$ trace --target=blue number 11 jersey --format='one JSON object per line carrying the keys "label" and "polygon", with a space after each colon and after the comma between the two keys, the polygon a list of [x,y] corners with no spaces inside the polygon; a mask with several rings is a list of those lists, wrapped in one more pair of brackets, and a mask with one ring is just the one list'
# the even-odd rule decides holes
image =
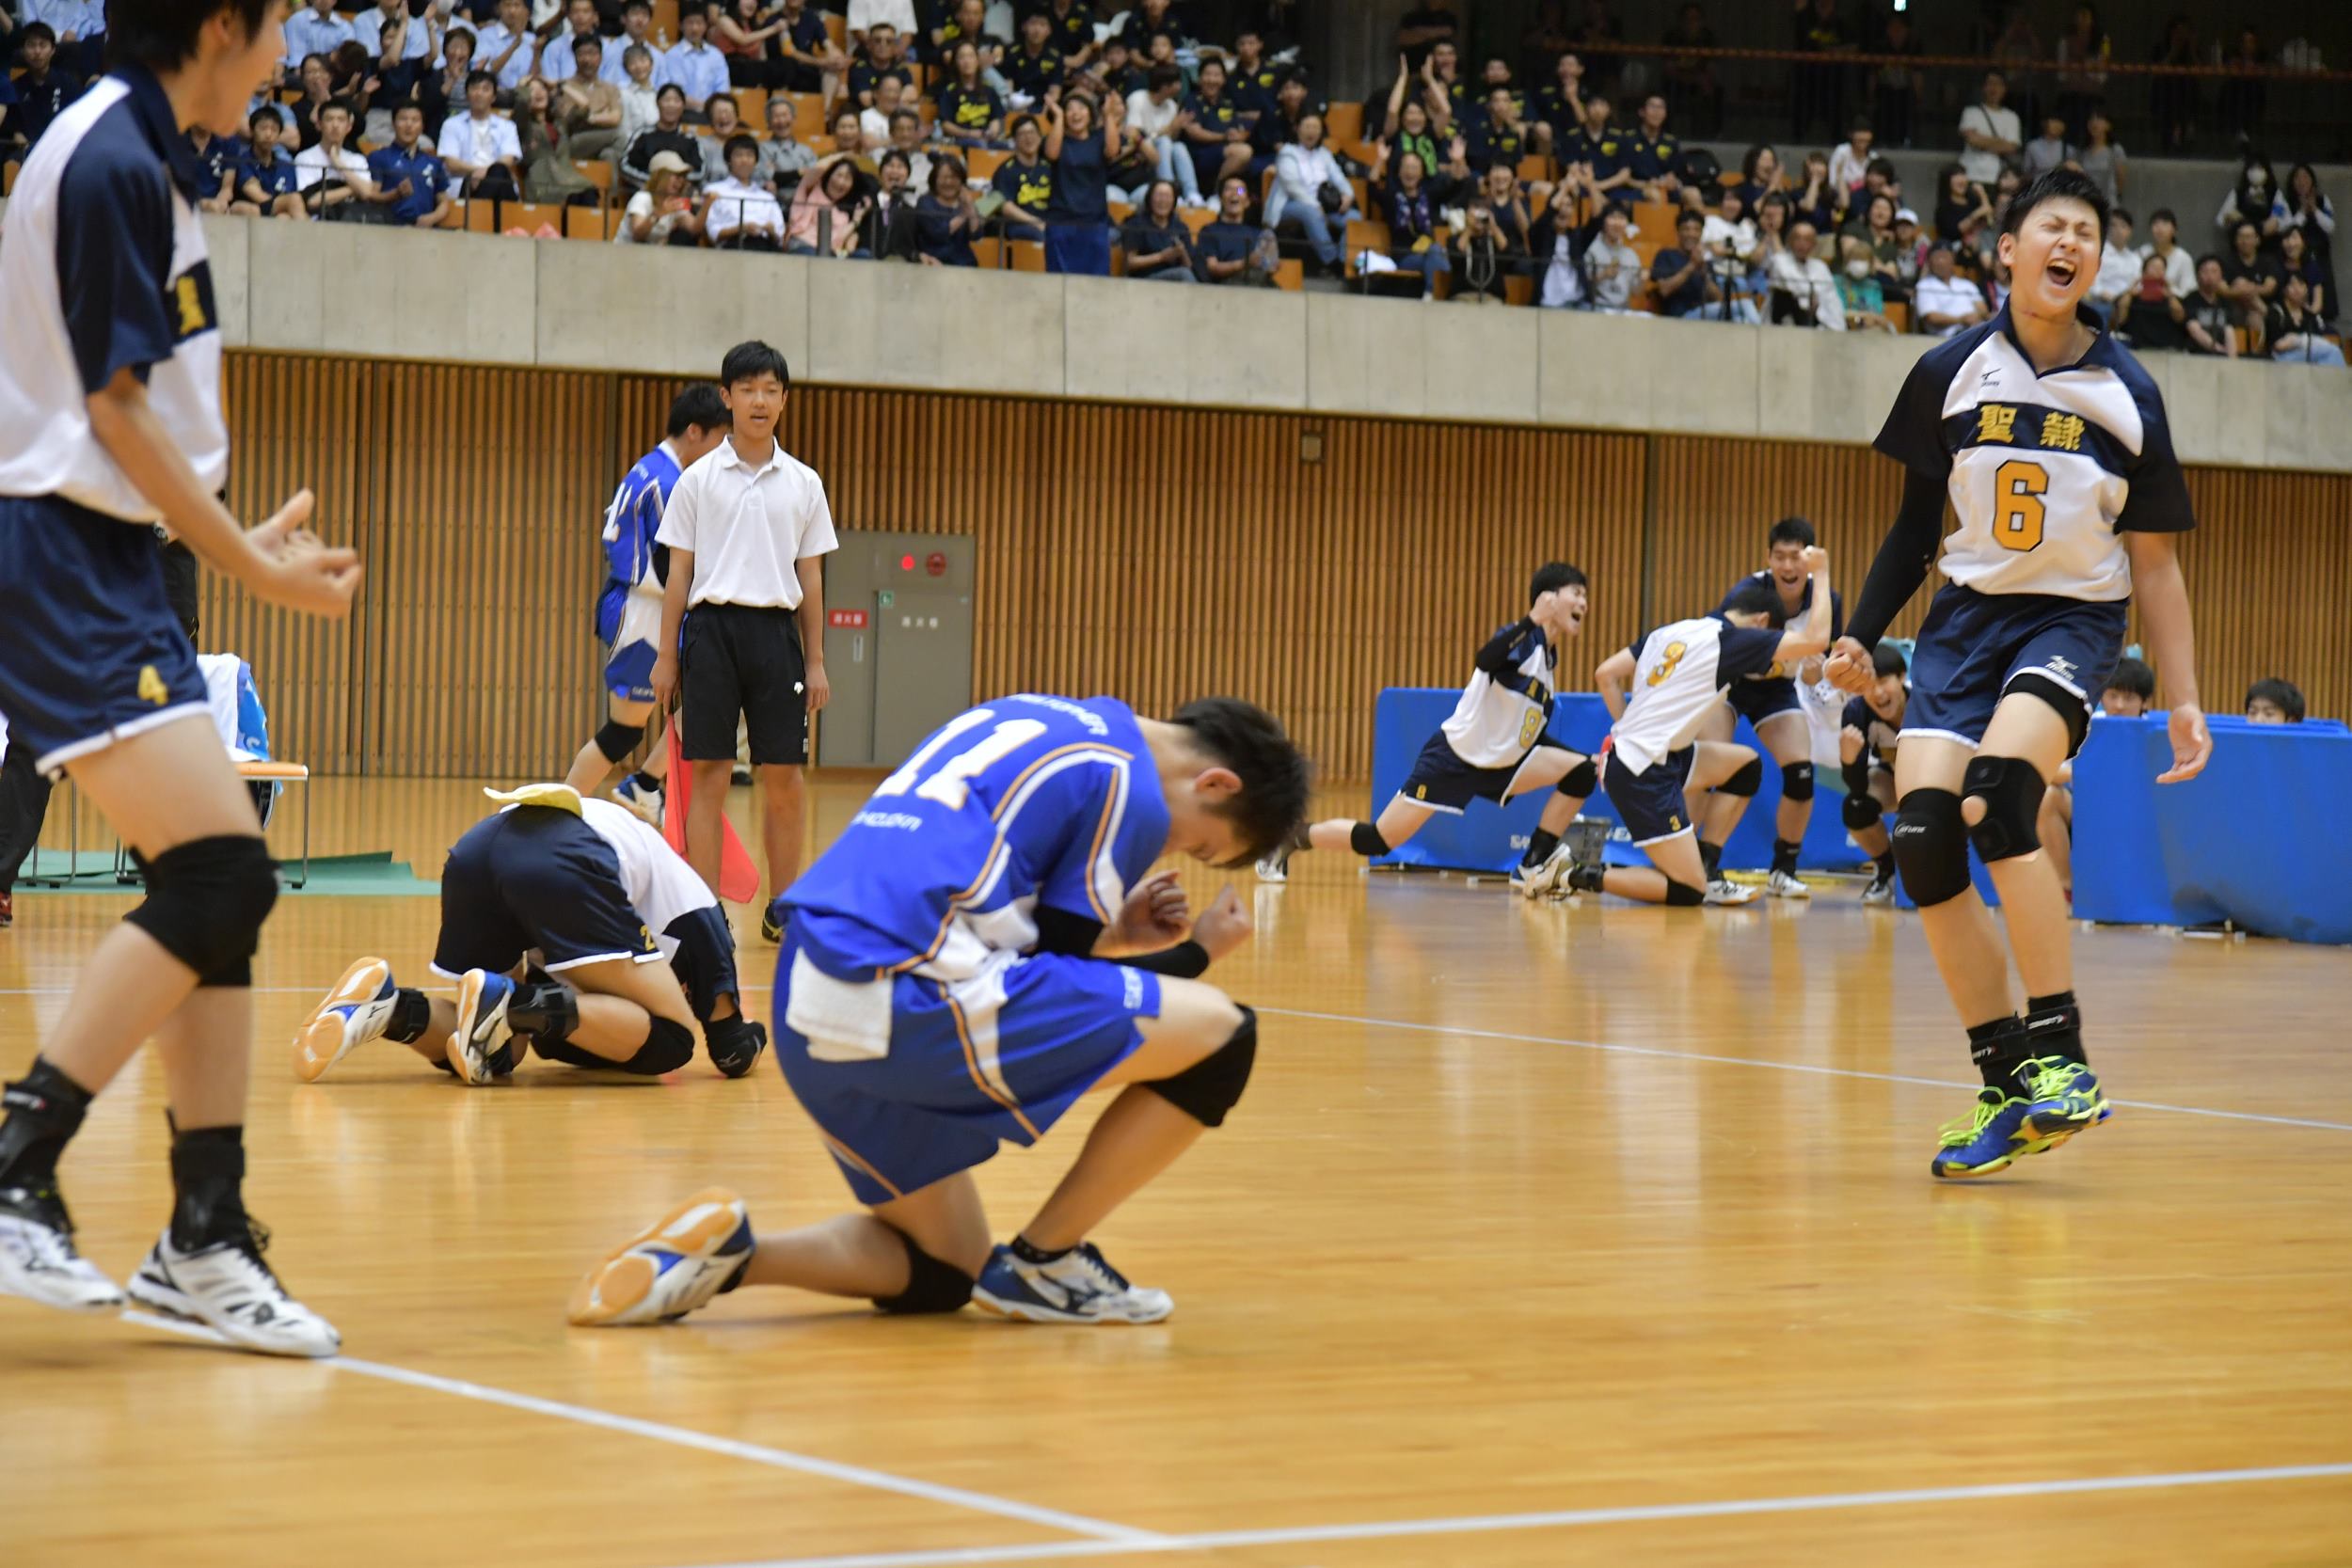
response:
{"label": "blue number 11 jersey", "polygon": [[1132,710],[1117,701],[1020,694],[968,710],[935,732],[882,784],[833,845],[782,897],[803,951],[823,973],[852,983],[905,972],[948,982],[972,977],[998,953],[1025,951],[1039,940],[1035,911],[1041,903],[1109,927],[1133,886],[1161,855],[1170,817],[1154,763]]}

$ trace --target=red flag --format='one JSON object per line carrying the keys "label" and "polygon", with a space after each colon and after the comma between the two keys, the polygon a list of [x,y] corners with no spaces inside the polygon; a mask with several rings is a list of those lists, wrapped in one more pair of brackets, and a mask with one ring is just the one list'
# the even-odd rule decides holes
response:
{"label": "red flag", "polygon": [[[663,836],[670,847],[684,858],[686,851],[685,832],[691,785],[691,766],[683,758],[675,721],[665,729],[668,767],[664,786]],[[760,889],[757,868],[731,824],[722,816],[723,842],[719,894],[726,901],[748,905],[756,899]]]}

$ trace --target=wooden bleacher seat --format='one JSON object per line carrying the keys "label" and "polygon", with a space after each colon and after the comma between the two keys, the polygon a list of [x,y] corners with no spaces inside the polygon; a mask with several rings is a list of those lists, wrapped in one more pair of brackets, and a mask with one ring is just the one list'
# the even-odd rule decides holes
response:
{"label": "wooden bleacher seat", "polygon": [[563,230],[566,240],[603,242],[612,238],[615,214],[603,207],[566,206],[564,211]]}
{"label": "wooden bleacher seat", "polygon": [[845,16],[839,12],[828,10],[823,15],[830,41],[834,47],[845,53],[849,51],[848,32]]}
{"label": "wooden bleacher seat", "polygon": [[1344,276],[1352,279],[1358,276],[1357,258],[1364,249],[1375,249],[1386,253],[1390,247],[1391,235],[1387,223],[1359,219],[1347,222],[1343,238],[1343,253]]}
{"label": "wooden bleacher seat", "polygon": [[664,40],[674,42],[679,39],[678,16],[680,0],[651,0],[653,39],[658,42]]}
{"label": "wooden bleacher seat", "polygon": [[4,165],[0,165],[0,197],[11,195],[21,165],[19,161],[9,160]]}
{"label": "wooden bleacher seat", "polygon": [[1515,273],[1505,277],[1505,298],[1508,305],[1518,307],[1534,306],[1536,298],[1536,277]]}
{"label": "wooden bleacher seat", "polygon": [[1110,258],[1110,277],[1125,277],[1127,270],[1127,252],[1124,245],[1114,242]]}
{"label": "wooden bleacher seat", "polygon": [[1639,240],[1669,241],[1674,237],[1678,212],[1673,204],[1661,202],[1642,202],[1629,208],[1630,223],[1639,233]]}
{"label": "wooden bleacher seat", "polygon": [[1325,115],[1326,139],[1333,143],[1351,144],[1361,142],[1363,130],[1363,111],[1361,103],[1331,103]]}
{"label": "wooden bleacher seat", "polygon": [[1041,241],[1029,240],[1012,240],[1006,243],[1009,260],[1009,270],[1030,273],[1043,274],[1046,270],[1044,247]]}
{"label": "wooden bleacher seat", "polygon": [[730,87],[731,94],[737,101],[739,117],[746,131],[763,138],[767,128],[766,113],[767,89],[753,87]]}
{"label": "wooden bleacher seat", "polygon": [[1351,177],[1350,182],[1355,210],[1360,214],[1369,214],[1374,211],[1368,182],[1364,177]]}
{"label": "wooden bleacher seat", "polygon": [[476,198],[460,202],[463,218],[463,227],[466,231],[484,234],[495,234],[499,232],[498,213],[499,202],[491,198]]}
{"label": "wooden bleacher seat", "polygon": [[498,231],[502,234],[518,228],[535,238],[543,226],[553,228],[560,233],[564,230],[565,208],[558,204],[501,201]]}
{"label": "wooden bleacher seat", "polygon": [[1107,202],[1107,211],[1111,223],[1115,226],[1122,226],[1133,214],[1135,208],[1131,203],[1115,202]]}
{"label": "wooden bleacher seat", "polygon": [[1278,265],[1275,274],[1277,288],[1290,292],[1303,292],[1304,265],[1300,259],[1283,259]]}
{"label": "wooden bleacher seat", "polygon": [[1006,151],[983,149],[973,149],[962,154],[966,162],[968,178],[974,183],[985,185],[992,180],[993,175],[1012,154]]}
{"label": "wooden bleacher seat", "polygon": [[1898,333],[1907,334],[1913,330],[1912,307],[1906,302],[1887,301],[1883,309],[1886,318]]}
{"label": "wooden bleacher seat", "polygon": [[600,158],[587,161],[574,160],[574,168],[603,194],[606,200],[610,200],[614,182],[614,167],[610,162]]}
{"label": "wooden bleacher seat", "polygon": [[1177,215],[1196,241],[1206,227],[1217,219],[1218,214],[1213,211],[1199,209],[1185,210],[1180,209]]}
{"label": "wooden bleacher seat", "polygon": [[[794,104],[794,136],[804,142],[829,135],[831,128],[825,121],[822,95],[807,93],[789,94]],[[758,123],[764,132],[766,122],[763,119]]]}
{"label": "wooden bleacher seat", "polygon": [[1547,156],[1542,154],[1530,154],[1520,160],[1517,167],[1517,175],[1522,182],[1549,182],[1552,177],[1551,160]]}
{"label": "wooden bleacher seat", "polygon": [[973,248],[978,267],[984,270],[999,270],[1003,264],[1002,247],[1004,243],[996,237],[988,237],[973,241]]}

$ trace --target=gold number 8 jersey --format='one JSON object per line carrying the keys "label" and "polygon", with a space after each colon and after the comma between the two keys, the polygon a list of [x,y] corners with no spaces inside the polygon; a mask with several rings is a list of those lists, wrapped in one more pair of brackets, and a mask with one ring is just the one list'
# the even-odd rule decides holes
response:
{"label": "gold number 8 jersey", "polygon": [[1984,594],[2042,594],[2091,601],[2123,601],[2133,591],[2121,531],[2186,531],[2195,522],[2158,388],[2131,353],[2085,314],[2097,336],[2079,362],[2038,375],[2014,339],[2007,307],[1991,321],[1938,344],[1917,361],[1875,446],[1914,471],[1943,479],[1959,526],[1947,541],[1940,565],[1947,579]]}

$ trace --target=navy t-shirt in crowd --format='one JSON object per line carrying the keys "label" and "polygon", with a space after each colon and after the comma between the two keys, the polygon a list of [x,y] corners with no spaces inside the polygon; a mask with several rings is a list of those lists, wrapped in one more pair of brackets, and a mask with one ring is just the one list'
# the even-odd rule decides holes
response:
{"label": "navy t-shirt in crowd", "polygon": [[[1707,275],[1704,265],[1693,269],[1686,281],[1671,294],[1661,293],[1660,305],[1662,313],[1674,317],[1685,316],[1706,303]],[[1692,256],[1679,248],[1669,247],[1660,250],[1654,261],[1650,275],[1653,281],[1661,283],[1691,263]]]}
{"label": "navy t-shirt in crowd", "polygon": [[240,187],[246,178],[259,182],[266,194],[272,197],[296,193],[299,184],[298,176],[293,156],[281,146],[273,147],[273,157],[268,164],[262,163],[249,147],[238,173]]}
{"label": "navy t-shirt in crowd", "polygon": [[1009,159],[998,167],[992,179],[992,187],[1009,202],[1040,218],[1046,215],[1054,188],[1054,166],[1041,157],[1034,166],[1024,166],[1016,159]]}
{"label": "navy t-shirt in crowd", "polygon": [[994,89],[982,83],[969,90],[959,84],[951,84],[940,89],[937,98],[937,123],[942,131],[977,135],[985,133],[992,123],[1002,119],[1004,112],[1002,101]]}
{"label": "navy t-shirt in crowd", "polygon": [[8,113],[7,121],[11,131],[23,135],[28,143],[37,142],[58,114],[80,95],[85,85],[81,78],[54,67],[37,82],[28,71],[12,78],[17,101]]}
{"label": "navy t-shirt in crowd", "polygon": [[[1215,260],[1227,262],[1248,261],[1260,242],[1262,231],[1245,223],[1227,223],[1220,218],[1204,227],[1198,238],[1195,251],[1201,261]],[[1208,281],[1229,281],[1232,279],[1209,279],[1204,272],[1203,278]]]}
{"label": "navy t-shirt in crowd", "polygon": [[211,199],[219,196],[225,184],[232,197],[246,150],[242,138],[216,136],[200,149],[195,149],[192,136],[190,142],[199,172],[198,190],[200,199]]}

